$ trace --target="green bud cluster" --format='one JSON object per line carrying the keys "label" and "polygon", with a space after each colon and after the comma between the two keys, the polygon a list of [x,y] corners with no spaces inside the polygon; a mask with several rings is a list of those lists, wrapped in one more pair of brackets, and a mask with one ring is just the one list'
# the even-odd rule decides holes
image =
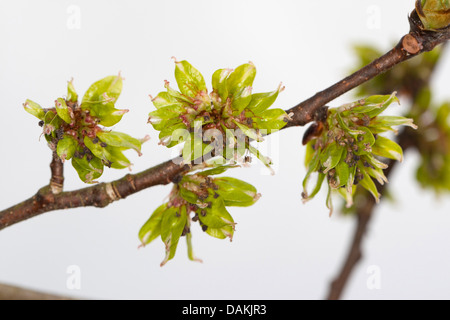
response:
{"label": "green bud cluster", "polygon": [[[383,116],[379,115],[393,102],[399,102],[395,94],[389,95],[373,96],[329,110],[327,119],[324,123],[314,124],[305,134],[304,142],[307,143],[305,162],[308,171],[304,180],[302,197],[305,202],[313,198],[320,190],[322,184],[326,177],[328,188],[327,206],[332,213],[331,192],[335,191],[345,199],[348,207],[353,204],[353,197],[357,184],[366,189],[378,200],[380,196],[372,177],[382,184],[388,181],[383,172],[388,166],[377,158],[381,157],[402,161],[403,155],[401,147],[393,141],[379,134],[389,131],[397,132],[392,126],[404,125],[416,128],[411,119],[397,116]],[[308,192],[307,186],[311,176],[314,172],[318,173],[316,185],[312,192]]]}
{"label": "green bud cluster", "polygon": [[226,208],[232,206],[245,207],[253,205],[260,197],[255,187],[239,179],[228,177],[210,177],[221,173],[233,166],[228,165],[214,168],[196,173],[184,175],[174,186],[167,202],[157,208],[139,232],[139,237],[143,247],[159,237],[165,245],[165,257],[161,265],[165,264],[175,256],[178,243],[181,237],[186,236],[189,260],[198,260],[193,253],[191,239],[191,226],[193,222],[198,222],[204,232],[213,237],[221,239],[228,238],[232,241],[236,224]]}
{"label": "green bud cluster", "polygon": [[[227,131],[232,130],[240,130],[246,137],[244,148],[238,148],[238,153],[241,157],[248,150],[262,161],[266,166],[270,166],[270,160],[262,155],[254,148],[249,145],[250,140],[262,141],[264,135],[280,129],[284,126],[290,117],[281,109],[269,109],[283,89],[281,85],[274,91],[266,93],[260,93],[252,94],[252,87],[256,72],[256,68],[251,62],[240,66],[234,70],[228,69],[220,69],[214,72],[212,79],[212,90],[209,94],[205,81],[201,73],[188,62],[175,60],[175,77],[180,91],[171,88],[168,81],[165,82],[166,91],[158,94],[152,101],[157,110],[153,111],[149,114],[149,123],[159,132],[160,144],[170,147],[186,142],[183,154],[186,161],[191,161],[197,156],[204,156],[212,151],[212,143],[200,138],[196,144],[194,132],[196,127],[200,127],[201,133],[209,129],[217,130],[222,136],[221,141],[215,141],[222,145],[219,152],[215,152],[212,156],[221,156],[228,160],[230,158],[223,150],[230,146],[234,147],[238,142],[236,137],[230,137]],[[195,152],[196,147],[201,152]]]}
{"label": "green bud cluster", "polygon": [[81,180],[87,183],[93,183],[103,174],[104,166],[117,169],[129,168],[132,164],[122,152],[131,148],[141,155],[141,145],[147,138],[140,140],[134,138],[126,134],[105,129],[104,127],[110,127],[118,123],[129,110],[120,110],[115,108],[115,103],[122,91],[122,79],[120,75],[107,77],[92,84],[85,94],[81,102],[78,102],[78,97],[71,80],[68,84],[68,90],[66,98],[58,98],[53,108],[44,109],[35,102],[28,100],[24,103],[25,110],[39,119],[39,124],[43,129],[43,134],[51,149],[56,152],[63,162],[72,159],[72,164],[78,173]]}

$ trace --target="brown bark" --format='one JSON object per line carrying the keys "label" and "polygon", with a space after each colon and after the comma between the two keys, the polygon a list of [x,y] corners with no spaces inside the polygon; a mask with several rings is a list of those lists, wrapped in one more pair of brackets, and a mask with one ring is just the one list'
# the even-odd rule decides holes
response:
{"label": "brown bark", "polygon": [[156,185],[164,185],[170,183],[177,175],[181,174],[189,168],[178,164],[173,159],[137,174],[129,174],[120,179],[110,183],[101,183],[79,190],[67,192],[63,192],[56,194],[51,191],[50,186],[46,186],[40,189],[37,194],[21,203],[10,208],[0,212],[0,230],[21,221],[25,220],[43,213],[56,210],[90,206],[102,208],[117,200],[124,199],[128,196]]}
{"label": "brown bark", "polygon": [[0,284],[0,300],[74,300],[74,299],[67,297],[56,295],[41,292],[27,289],[10,285]]}

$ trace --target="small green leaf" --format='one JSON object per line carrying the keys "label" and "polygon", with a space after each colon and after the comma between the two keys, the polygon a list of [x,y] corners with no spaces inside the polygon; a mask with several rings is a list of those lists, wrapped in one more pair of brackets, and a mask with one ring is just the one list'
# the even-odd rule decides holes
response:
{"label": "small green leaf", "polygon": [[317,153],[314,153],[311,159],[306,165],[308,169],[307,173],[302,183],[304,199],[310,199],[310,198],[307,192],[307,187],[310,177],[313,172],[318,171],[320,164],[320,153],[316,152]]}
{"label": "small green leaf", "polygon": [[63,139],[59,140],[57,146],[57,153],[60,158],[63,162],[66,160],[70,160],[73,156],[78,146],[78,143],[73,137],[68,135],[64,135]]}
{"label": "small green leaf", "polygon": [[342,155],[345,149],[334,141],[328,145],[322,153],[320,159],[320,160],[325,169],[322,173],[326,173],[330,170],[334,168],[338,164],[342,157]]}
{"label": "small green leaf", "polygon": [[259,132],[252,128],[250,128],[247,126],[238,122],[239,121],[234,120],[233,121],[243,133],[251,139],[255,140],[259,142],[265,141],[264,140],[260,134],[259,133]]}
{"label": "small green leaf", "polygon": [[109,102],[115,103],[119,97],[121,93],[123,85],[122,79],[120,75],[116,76],[109,76],[102,79],[92,84],[86,92],[83,98],[81,107],[84,109],[91,109],[89,108],[98,104],[102,104],[106,101],[111,101]]}
{"label": "small green leaf", "polygon": [[233,70],[231,69],[219,69],[214,72],[212,78],[212,86],[214,91],[218,94],[224,104],[228,96],[228,94],[227,81],[228,77]]}
{"label": "small green leaf", "polygon": [[63,121],[57,114],[52,111],[49,111],[45,113],[44,120],[44,132],[46,135],[50,135],[55,138],[56,138],[55,130],[60,128],[63,122]]}
{"label": "small green leaf", "polygon": [[123,148],[106,145],[103,145],[103,143],[94,143],[94,141],[88,137],[84,137],[84,143],[89,150],[98,158],[102,160],[104,164],[112,168],[117,169],[122,169],[130,167],[131,165],[130,161],[123,155],[122,150],[125,150],[127,148]]}
{"label": "small green leaf", "polygon": [[194,100],[194,99],[186,95],[184,95],[170,87],[170,83],[167,81],[165,81],[165,85],[164,86],[167,90],[168,95],[169,95],[173,98],[171,99],[176,99],[177,101],[186,103],[191,104],[193,104]]}
{"label": "small green leaf", "polygon": [[36,103],[31,100],[27,99],[25,103],[23,105],[25,110],[32,115],[41,120],[44,120],[45,114],[45,112],[40,105]]}
{"label": "small green leaf", "polygon": [[211,206],[203,209],[199,209],[197,213],[201,222],[205,225],[212,228],[221,228],[228,225],[234,226],[235,224],[233,219],[229,213],[226,209],[223,199],[221,197],[211,200]]}
{"label": "small green leaf", "polygon": [[383,170],[378,168],[374,168],[368,167],[369,168],[364,168],[364,169],[370,176],[374,178],[382,185],[385,183],[389,182],[388,181],[387,177],[384,175]]}
{"label": "small green leaf", "polygon": [[229,76],[227,82],[227,86],[228,96],[237,96],[241,92],[243,88],[252,86],[254,79],[256,75],[256,69],[252,62],[244,64],[236,68]]}
{"label": "small green leaf", "polygon": [[338,165],[335,168],[335,178],[337,182],[336,188],[338,188],[348,184],[351,173],[349,165],[343,161],[340,161]]}
{"label": "small green leaf", "polygon": [[100,124],[106,127],[111,127],[120,122],[124,114],[130,111],[127,109],[116,109],[111,101],[107,103],[99,104],[91,107],[90,111],[91,115],[100,119]]}
{"label": "small green leaf", "polygon": [[120,110],[115,108],[115,104],[121,93],[123,85],[122,77],[118,76],[108,76],[92,84],[83,97],[81,107],[84,110],[88,110],[92,116],[97,117],[102,125],[108,127],[115,125],[121,120],[124,114],[129,111],[125,109]]}
{"label": "small green leaf", "polygon": [[224,239],[229,238],[231,242],[232,241],[234,233],[234,230],[232,226],[231,225],[227,225],[220,228],[214,228],[208,227],[206,231],[207,234],[213,237],[220,239]]}
{"label": "small green leaf", "polygon": [[387,138],[380,136],[378,136],[376,140],[374,145],[372,146],[372,150],[373,154],[387,158],[392,159],[399,161],[403,161],[403,151],[401,147],[395,142]]}
{"label": "small green leaf", "polygon": [[342,129],[350,134],[355,135],[363,134],[364,132],[364,131],[352,129],[346,124],[342,118],[340,113],[338,111],[336,114],[337,119],[339,124]]}
{"label": "small green leaf", "polygon": [[383,169],[385,169],[389,166],[384,163],[380,161],[374,157],[370,154],[371,155],[366,155],[360,156],[364,164],[364,160],[365,161],[372,166],[376,168]]}
{"label": "small green leaf", "polygon": [[175,69],[175,77],[179,88],[182,94],[194,98],[198,95],[200,91],[207,92],[205,81],[201,73],[188,62],[184,60],[182,61],[175,61],[176,66]]}
{"label": "small green leaf", "polygon": [[257,149],[250,145],[248,145],[248,150],[260,160],[267,168],[271,170],[272,173],[274,173],[271,167],[272,163],[272,160],[269,158],[265,156]]}
{"label": "small green leaf", "polygon": [[251,94],[252,92],[252,87],[244,87],[240,92],[236,93],[232,103],[232,108],[234,112],[234,114],[239,115],[241,114],[243,110],[247,107],[250,102],[252,98]]}
{"label": "small green leaf", "polygon": [[313,146],[315,142],[314,141],[310,141],[306,146],[305,157],[304,165],[308,168],[315,154],[317,154],[316,150],[314,150]]}
{"label": "small green leaf", "polygon": [[182,102],[172,96],[167,92],[162,91],[154,98],[152,98],[152,102],[153,104],[157,109],[172,106],[181,106],[185,105],[185,102]]}
{"label": "small green leaf", "polygon": [[109,146],[118,147],[126,149],[132,149],[136,151],[141,156],[141,148],[142,144],[141,141],[128,135],[124,133],[112,131],[101,131],[96,134],[98,138]]}
{"label": "small green leaf", "polygon": [[[413,129],[417,129],[417,126],[413,123],[413,119],[403,117],[399,116],[378,116],[372,120],[369,127],[377,129],[378,127],[385,128],[391,130],[393,130],[389,128],[393,126],[398,126],[402,125],[412,127]],[[385,131],[387,130],[382,130]]]}
{"label": "small green leaf", "polygon": [[82,181],[86,183],[96,183],[95,180],[99,178],[103,173],[103,165],[101,160],[94,156],[91,161],[87,161],[86,156],[81,159],[74,157],[72,159],[72,164],[79,176]]}
{"label": "small green leaf", "polygon": [[197,173],[199,175],[204,176],[208,176],[221,174],[228,170],[228,169],[233,168],[240,167],[237,165],[221,165],[211,169],[207,170]]}
{"label": "small green leaf", "polygon": [[284,110],[277,108],[273,109],[269,109],[259,114],[259,116],[252,118],[254,122],[254,126],[259,129],[263,130],[267,130],[268,133],[273,133],[273,131],[279,130],[286,125],[288,120],[288,116]]}
{"label": "small green leaf", "polygon": [[260,194],[258,194],[256,188],[250,184],[238,179],[229,177],[223,177],[214,179],[214,183],[220,188],[216,192],[223,198],[225,206],[234,206],[245,207],[253,205],[260,197]]}
{"label": "small green leaf", "polygon": [[186,129],[187,128],[185,124],[183,123],[181,118],[172,118],[168,120],[155,118],[154,118],[149,119],[149,120],[154,129],[158,131],[167,131],[169,127],[170,128],[174,128],[172,131],[181,126]]}
{"label": "small green leaf", "polygon": [[[191,232],[187,232],[186,235],[186,241],[188,252],[188,256],[189,260],[193,261],[202,262],[202,260],[195,257],[193,250],[192,241],[192,234]],[[188,217],[186,226],[190,231],[190,220]]]}
{"label": "small green leaf", "polygon": [[165,245],[166,249],[166,254],[164,259],[161,264],[162,267],[170,260],[175,256],[176,251],[179,240],[183,232],[187,219],[187,212],[185,206],[182,206],[178,208],[173,207],[167,208],[163,215],[161,223],[161,238]]}
{"label": "small green leaf", "polygon": [[67,94],[66,100],[73,103],[78,101],[78,94],[77,94],[73,85],[73,78],[72,80],[68,82],[67,93]]}
{"label": "small green leaf", "polygon": [[[399,105],[400,103],[399,99],[396,96],[396,92],[392,93],[394,94],[388,95],[377,95],[371,96],[365,99],[364,98],[365,104],[363,105],[367,108],[369,108],[365,112],[363,111],[365,115],[371,118],[375,117],[377,116],[388,108],[392,103],[397,102]],[[351,111],[355,112],[355,110]]]}
{"label": "small green leaf", "polygon": [[375,138],[370,129],[366,127],[360,127],[359,129],[364,133],[360,135],[358,135],[357,142],[358,149],[353,151],[356,155],[369,154],[372,152],[372,147],[375,142]]}
{"label": "small green leaf", "polygon": [[84,143],[89,150],[98,158],[106,162],[111,161],[111,156],[106,147],[102,147],[100,143],[94,143],[92,139],[86,136],[85,138],[84,136]]}
{"label": "small green leaf", "polygon": [[380,199],[380,195],[375,184],[371,178],[366,172],[363,168],[362,171],[361,169],[364,178],[359,182],[359,184],[371,193],[375,199],[377,203],[378,203]]}
{"label": "small green leaf", "polygon": [[155,210],[151,216],[145,224],[141,228],[139,232],[139,238],[143,246],[144,246],[150,243],[155,239],[161,235],[161,230],[162,218],[164,213],[167,208],[167,204],[163,204]]}
{"label": "small green leaf", "polygon": [[213,146],[205,144],[201,138],[194,135],[192,132],[189,137],[186,141],[182,151],[182,155],[184,160],[186,164],[191,163],[191,161],[196,160],[203,162],[202,159],[203,156],[209,153],[213,150]]}
{"label": "small green leaf", "polygon": [[328,190],[326,200],[326,205],[329,210],[329,216],[331,216],[333,212],[332,194],[332,189],[328,184]]}
{"label": "small green leaf", "polygon": [[187,129],[186,125],[182,123],[177,123],[174,125],[169,125],[164,129],[160,131],[159,137],[161,141],[160,143],[170,148],[174,146],[187,140],[190,136],[189,132]]}
{"label": "small green leaf", "polygon": [[154,118],[162,119],[165,120],[178,117],[186,112],[186,110],[182,105],[178,104],[174,104],[172,105],[161,107],[158,109],[149,113],[149,119]]}
{"label": "small green leaf", "polygon": [[356,186],[352,185],[348,185],[347,188],[339,188],[335,190],[346,200],[346,208],[350,208],[353,204],[353,198],[356,188]]}
{"label": "small green leaf", "polygon": [[279,93],[285,88],[280,85],[277,90],[271,92],[265,93],[261,93],[253,94],[250,102],[248,106],[247,105],[247,109],[252,111],[255,115],[257,115],[265,111],[274,103],[277,98]]}
{"label": "small green leaf", "polygon": [[132,164],[126,156],[125,156],[122,151],[126,148],[112,147],[114,146],[108,146],[105,148],[109,155],[110,166],[114,169],[123,169],[128,168],[133,165]]}
{"label": "small green leaf", "polygon": [[55,105],[58,116],[65,122],[69,124],[72,123],[73,119],[73,113],[71,109],[67,106],[65,101],[63,98],[59,98],[55,101]]}
{"label": "small green leaf", "polygon": [[[306,188],[303,194],[303,202],[306,202],[313,198],[320,190],[324,180],[326,176],[327,175],[320,172],[318,172],[317,181],[316,179],[316,184],[311,194],[307,193]],[[305,184],[304,184],[305,186],[307,185]]]}
{"label": "small green leaf", "polygon": [[192,204],[198,204],[199,202],[198,195],[182,186],[184,185],[182,184],[180,184],[179,193],[182,198],[186,201]]}

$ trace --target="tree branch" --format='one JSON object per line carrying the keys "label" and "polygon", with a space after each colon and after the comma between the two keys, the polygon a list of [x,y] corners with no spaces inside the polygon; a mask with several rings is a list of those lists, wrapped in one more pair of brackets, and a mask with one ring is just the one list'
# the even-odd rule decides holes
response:
{"label": "tree branch", "polygon": [[74,300],[74,299],[67,297],[40,292],[19,287],[2,284],[0,284],[0,300]]}
{"label": "tree branch", "polygon": [[108,183],[101,183],[93,186],[78,190],[69,192],[62,192],[58,194],[52,193],[49,185],[42,188],[31,198],[15,206],[0,212],[0,230],[4,228],[38,215],[47,212],[56,210],[91,206],[100,208],[105,207],[113,202],[127,197],[133,194],[156,185],[164,185],[169,183],[177,176],[188,170],[189,166],[180,165],[178,159],[173,159],[137,174],[129,174],[118,180]]}
{"label": "tree branch", "polygon": [[[172,159],[159,165],[137,174],[129,175],[110,183],[103,183],[90,187],[70,192],[53,192],[49,185],[40,189],[35,196],[15,206],[0,212],[0,230],[6,227],[46,212],[55,210],[90,206],[99,207],[104,207],[117,200],[125,198],[130,195],[156,185],[169,183],[177,176],[187,171],[189,167],[178,165]],[[284,128],[295,126],[303,126],[312,121],[321,120],[326,113],[325,104],[398,64],[422,53],[431,50],[437,45],[444,42],[450,38],[450,27],[435,32],[425,31],[420,28],[421,23],[414,11],[410,18],[411,32],[403,37],[397,45],[390,51],[370,64],[332,86],[318,93],[287,111],[291,118]],[[62,167],[55,160],[52,169],[52,181],[57,177],[61,178]]]}

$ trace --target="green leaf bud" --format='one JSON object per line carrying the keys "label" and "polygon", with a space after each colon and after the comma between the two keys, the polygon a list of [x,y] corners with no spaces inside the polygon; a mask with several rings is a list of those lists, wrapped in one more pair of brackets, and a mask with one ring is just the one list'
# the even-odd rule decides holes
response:
{"label": "green leaf bud", "polygon": [[416,11],[419,17],[422,22],[425,29],[430,30],[435,30],[444,28],[450,25],[450,0],[416,0]]}

